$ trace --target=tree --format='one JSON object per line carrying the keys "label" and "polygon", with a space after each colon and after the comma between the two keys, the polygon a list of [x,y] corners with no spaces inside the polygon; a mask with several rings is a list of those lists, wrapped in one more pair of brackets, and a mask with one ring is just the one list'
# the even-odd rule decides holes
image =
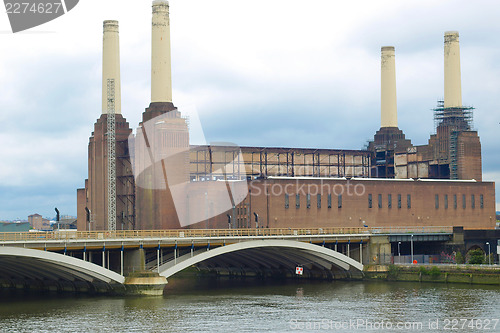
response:
{"label": "tree", "polygon": [[461,252],[459,251],[457,251],[455,258],[457,264],[463,264],[465,263],[465,259]]}
{"label": "tree", "polygon": [[481,249],[477,248],[478,249],[471,250],[469,251],[468,256],[469,256],[468,263],[471,264],[483,264],[484,262],[484,253]]}

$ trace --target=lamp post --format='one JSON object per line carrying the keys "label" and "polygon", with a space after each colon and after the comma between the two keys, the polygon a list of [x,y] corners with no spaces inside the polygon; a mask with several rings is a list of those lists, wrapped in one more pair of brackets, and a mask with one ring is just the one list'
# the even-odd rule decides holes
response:
{"label": "lamp post", "polygon": [[414,258],[413,243],[413,233],[411,236],[411,261],[413,265],[414,262]]}
{"label": "lamp post", "polygon": [[399,261],[398,259],[399,263],[401,263],[401,259],[400,256],[401,258],[400,247],[401,243],[399,240],[398,245],[398,253]]}
{"label": "lamp post", "polygon": [[491,264],[491,256],[490,243],[488,242],[486,242],[486,245],[488,245],[488,260],[490,266]]}

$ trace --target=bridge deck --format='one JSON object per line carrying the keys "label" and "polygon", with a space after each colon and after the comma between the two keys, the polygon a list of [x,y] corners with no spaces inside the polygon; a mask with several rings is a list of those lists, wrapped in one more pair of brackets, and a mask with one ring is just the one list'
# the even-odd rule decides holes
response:
{"label": "bridge deck", "polygon": [[257,229],[193,229],[171,230],[146,230],[98,231],[82,232],[74,230],[58,230],[51,232],[14,232],[0,233],[0,246],[21,246],[31,248],[41,248],[49,250],[80,249],[85,248],[89,250],[105,247],[110,249],[115,248],[144,246],[142,247],[172,246],[212,245],[227,244],[258,239],[283,239],[296,240],[314,243],[320,243],[324,241],[342,243],[367,241],[372,235],[395,234],[452,234],[452,227],[395,227],[393,228],[330,228],[276,229],[267,228]]}

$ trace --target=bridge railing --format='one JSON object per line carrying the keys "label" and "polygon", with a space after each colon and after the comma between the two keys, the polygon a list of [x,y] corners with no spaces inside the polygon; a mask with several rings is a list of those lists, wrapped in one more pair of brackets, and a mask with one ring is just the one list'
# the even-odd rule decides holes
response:
{"label": "bridge railing", "polygon": [[177,238],[210,237],[218,238],[225,237],[246,237],[273,236],[342,235],[351,234],[364,234],[368,235],[379,234],[400,234],[405,233],[409,234],[432,233],[452,233],[452,227],[429,226],[427,227],[396,227],[362,228],[357,227],[349,228],[270,228],[248,229],[192,229],[170,230],[143,230],[97,231],[58,230],[46,232],[8,232],[0,233],[0,242],[21,241],[60,240],[83,239],[95,240],[114,239]]}

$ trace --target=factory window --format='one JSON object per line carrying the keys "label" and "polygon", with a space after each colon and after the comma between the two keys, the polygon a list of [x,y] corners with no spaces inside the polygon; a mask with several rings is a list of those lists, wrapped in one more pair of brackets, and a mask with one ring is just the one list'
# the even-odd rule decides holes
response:
{"label": "factory window", "polygon": [[296,194],[296,208],[300,208],[300,194]]}
{"label": "factory window", "polygon": [[372,194],[368,194],[368,208],[372,208]]}
{"label": "factory window", "polygon": [[464,193],[462,196],[462,204],[464,210],[466,207],[466,196]]}
{"label": "factory window", "polygon": [[328,203],[328,208],[332,208],[332,198],[331,194],[328,194],[327,201],[328,201],[327,205]]}
{"label": "factory window", "polygon": [[342,208],[342,195],[338,195],[338,208]]}
{"label": "factory window", "polygon": [[392,208],[392,195],[390,194],[388,194],[388,208]]}
{"label": "factory window", "polygon": [[321,194],[317,194],[317,208],[321,208]]}
{"label": "factory window", "polygon": [[475,208],[475,196],[473,193],[471,196],[471,208],[475,209],[473,208]]}
{"label": "factory window", "polygon": [[457,209],[457,196],[455,193],[454,198],[454,209]]}
{"label": "factory window", "polygon": [[289,195],[287,194],[285,194],[285,209],[288,209],[289,207]]}
{"label": "factory window", "polygon": [[480,208],[484,208],[484,198],[482,194],[480,196]]}
{"label": "factory window", "polygon": [[407,196],[407,208],[411,208],[411,196],[409,193]]}
{"label": "factory window", "polygon": [[311,207],[311,198],[310,194],[307,194],[306,197],[306,207],[309,208]]}
{"label": "factory window", "polygon": [[401,194],[398,194],[398,208],[401,208],[402,207],[401,200],[402,202]]}
{"label": "factory window", "polygon": [[444,196],[444,208],[447,209],[448,209],[448,196],[446,193]]}
{"label": "factory window", "polygon": [[382,194],[378,194],[378,208],[382,208]]}
{"label": "factory window", "polygon": [[439,209],[439,196],[437,193],[435,196],[435,208],[438,209]]}

